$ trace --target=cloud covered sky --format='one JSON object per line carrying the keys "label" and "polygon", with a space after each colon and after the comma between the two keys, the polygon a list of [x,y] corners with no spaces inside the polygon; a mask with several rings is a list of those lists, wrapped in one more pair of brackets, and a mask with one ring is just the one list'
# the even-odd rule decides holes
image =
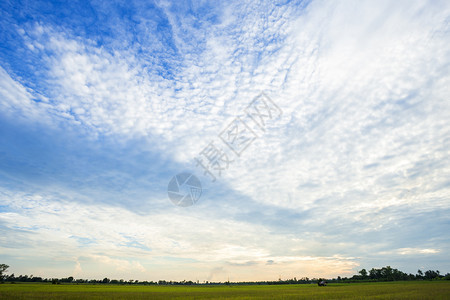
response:
{"label": "cloud covered sky", "polygon": [[[418,268],[450,272],[450,216],[450,4],[446,1],[243,1],[128,1],[124,2],[84,1],[61,4],[39,1],[1,1],[0,13],[0,260],[11,266],[10,272],[50,277],[103,278],[151,280],[275,280],[283,278],[350,276],[360,269],[389,265],[414,274]],[[237,116],[244,117],[247,105],[263,91],[282,111],[257,137],[239,157],[227,152],[232,161],[214,182],[194,161],[210,142],[220,145],[219,135]],[[181,172],[192,172],[202,181],[203,193],[197,204],[187,207],[174,206],[167,196],[169,179]]]}

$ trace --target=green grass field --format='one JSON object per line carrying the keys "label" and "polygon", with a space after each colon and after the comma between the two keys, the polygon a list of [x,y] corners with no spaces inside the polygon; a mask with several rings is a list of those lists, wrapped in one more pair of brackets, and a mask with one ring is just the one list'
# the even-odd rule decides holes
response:
{"label": "green grass field", "polygon": [[42,283],[38,284],[0,284],[0,299],[450,299],[450,281],[422,281],[420,282],[396,282],[376,283],[332,284],[325,287],[319,287],[315,285],[278,285],[256,286],[147,286],[93,285],[89,284],[75,285],[70,284],[56,285]]}

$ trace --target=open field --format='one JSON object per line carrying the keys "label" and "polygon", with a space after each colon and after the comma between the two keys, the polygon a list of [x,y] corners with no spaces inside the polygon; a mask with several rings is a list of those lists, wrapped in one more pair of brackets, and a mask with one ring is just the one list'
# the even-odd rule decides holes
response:
{"label": "open field", "polygon": [[421,282],[397,282],[342,284],[331,284],[326,287],[319,287],[315,285],[281,285],[247,286],[159,286],[115,285],[67,284],[61,285],[43,284],[0,284],[0,299],[276,299],[411,299],[450,299],[450,281],[423,281]]}

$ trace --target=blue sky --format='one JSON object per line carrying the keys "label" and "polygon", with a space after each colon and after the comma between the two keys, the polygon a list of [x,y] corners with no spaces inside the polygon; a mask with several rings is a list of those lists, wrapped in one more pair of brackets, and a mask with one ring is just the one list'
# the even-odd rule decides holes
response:
{"label": "blue sky", "polygon": [[[39,1],[1,1],[0,8],[0,261],[11,266],[10,272],[50,277],[105,278],[152,280],[275,280],[284,278],[348,276],[361,269],[388,265],[414,274],[418,268],[449,272],[450,230],[450,73],[450,4],[445,1],[238,1],[211,1],[112,1],[47,2]],[[263,91],[282,112],[213,183],[193,159],[211,142],[220,143],[219,135]],[[167,186],[173,175],[188,171],[199,177],[204,188],[200,200],[191,207],[175,207],[167,196]]]}

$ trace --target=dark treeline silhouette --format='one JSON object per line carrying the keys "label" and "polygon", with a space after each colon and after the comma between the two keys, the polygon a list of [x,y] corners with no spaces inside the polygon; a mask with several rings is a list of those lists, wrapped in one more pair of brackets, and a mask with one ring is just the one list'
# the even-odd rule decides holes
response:
{"label": "dark treeline silhouette", "polygon": [[368,271],[365,269],[360,270],[358,275],[355,275],[350,278],[343,278],[342,281],[392,281],[420,280],[434,280],[443,279],[450,280],[450,272],[445,275],[441,275],[439,271],[428,270],[424,273],[419,269],[416,275],[410,273],[410,274],[405,273],[397,269],[387,266],[379,269],[373,268]]}
{"label": "dark treeline silhouette", "polygon": [[92,279],[76,279],[72,276],[65,278],[46,278],[23,275],[15,276],[15,274],[5,275],[6,271],[10,267],[4,264],[0,264],[0,282],[3,283],[7,282],[11,283],[22,282],[40,282],[56,284],[66,283],[75,284],[114,284],[155,285],[266,285],[289,284],[306,284],[335,283],[369,282],[384,281],[398,281],[421,280],[450,280],[450,272],[445,275],[441,275],[439,271],[430,270],[423,272],[419,269],[416,274],[408,274],[389,266],[383,267],[379,269],[373,268],[368,271],[365,269],[358,271],[358,274],[348,278],[347,277],[341,278],[340,276],[331,279],[317,278],[311,278],[305,277],[298,279],[295,277],[292,279],[272,281],[232,282],[228,281],[224,282],[212,282],[206,281],[201,283],[198,281],[170,281],[162,280],[156,281],[120,280],[105,278],[100,280]]}

